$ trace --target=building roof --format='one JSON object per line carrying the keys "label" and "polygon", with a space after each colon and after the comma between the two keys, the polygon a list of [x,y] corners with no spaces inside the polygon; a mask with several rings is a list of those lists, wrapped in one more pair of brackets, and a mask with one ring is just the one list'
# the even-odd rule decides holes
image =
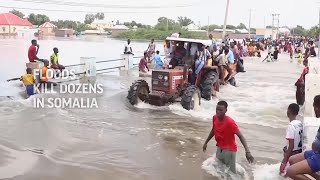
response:
{"label": "building roof", "polygon": [[189,24],[188,26],[184,26],[182,27],[183,29],[192,30],[200,30],[199,26],[198,26],[194,24]]}
{"label": "building roof", "polygon": [[129,28],[127,26],[123,25],[116,25],[111,29],[124,30],[128,30]]}
{"label": "building roof", "polygon": [[90,24],[114,24],[112,22],[105,20],[96,20],[92,23]]}
{"label": "building roof", "polygon": [[27,20],[19,17],[11,13],[1,13],[0,16],[0,25],[10,25],[27,26],[32,26],[32,24]]}
{"label": "building roof", "polygon": [[49,22],[45,22],[44,24],[40,25],[40,28],[56,28],[58,27],[53,24]]}
{"label": "building roof", "polygon": [[[235,32],[235,30],[227,29],[226,28],[226,32],[236,33]],[[223,32],[223,29],[215,29],[212,31],[219,32]]]}
{"label": "building roof", "polygon": [[242,33],[248,33],[248,30],[244,29],[236,29],[237,32]]}

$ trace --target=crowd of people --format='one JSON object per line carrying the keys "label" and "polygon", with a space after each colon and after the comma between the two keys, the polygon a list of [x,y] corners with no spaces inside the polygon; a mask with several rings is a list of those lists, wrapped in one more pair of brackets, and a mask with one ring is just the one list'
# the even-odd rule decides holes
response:
{"label": "crowd of people", "polygon": [[[235,41],[225,43],[221,46],[217,46],[211,35],[208,37],[212,40],[212,44],[205,44],[194,42],[172,41],[166,41],[164,45],[164,57],[162,60],[158,52],[155,48],[154,40],[152,39],[148,47],[147,51],[144,52],[144,57],[140,60],[139,67],[139,72],[146,72],[149,68],[147,62],[150,62],[152,56],[154,61],[153,63],[154,65],[153,69],[163,69],[174,68],[177,66],[182,66],[186,64],[191,68],[193,73],[196,77],[203,68],[208,66],[212,68],[216,67],[216,69],[219,74],[220,80],[220,84],[227,84],[239,72],[244,72],[243,60],[244,54],[243,44],[239,42]],[[235,86],[235,80],[234,83],[230,83],[230,84]]]}
{"label": "crowd of people", "polygon": [[[43,67],[41,68],[40,79],[40,83],[45,85],[48,86],[53,86],[57,85],[55,83],[49,82],[47,70],[50,68],[55,70],[58,76],[59,74],[65,67],[59,63],[58,56],[59,51],[57,47],[53,48],[53,52],[51,56],[50,57],[50,61],[48,60],[39,58],[38,55],[39,50],[40,46],[37,42],[36,40],[32,40],[30,46],[28,50],[28,58],[30,63],[43,63]],[[26,70],[26,74],[21,76],[20,79],[21,80],[26,89],[26,95],[29,96],[34,95],[35,93],[34,89],[34,85],[36,82],[34,78],[32,69],[31,68],[27,68]]]}

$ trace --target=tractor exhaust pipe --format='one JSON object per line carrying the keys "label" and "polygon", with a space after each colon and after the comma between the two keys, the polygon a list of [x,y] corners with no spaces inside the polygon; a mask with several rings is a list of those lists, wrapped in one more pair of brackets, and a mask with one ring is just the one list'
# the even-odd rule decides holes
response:
{"label": "tractor exhaust pipe", "polygon": [[185,81],[187,77],[188,70],[188,66],[189,65],[185,64],[183,70],[183,81]]}

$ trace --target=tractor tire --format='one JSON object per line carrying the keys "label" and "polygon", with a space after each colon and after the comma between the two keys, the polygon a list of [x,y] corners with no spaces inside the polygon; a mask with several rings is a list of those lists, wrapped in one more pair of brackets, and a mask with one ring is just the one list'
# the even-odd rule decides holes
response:
{"label": "tractor tire", "polygon": [[196,109],[200,107],[201,98],[199,90],[194,86],[190,86],[186,88],[186,89],[183,93],[181,100],[181,104],[183,108],[187,110],[191,110]]}
{"label": "tractor tire", "polygon": [[217,82],[219,78],[217,74],[213,71],[209,71],[209,72],[205,74],[201,80],[200,89],[201,93],[201,97],[205,99],[206,100],[210,101],[211,99],[214,82],[215,83]]}
{"label": "tractor tire", "polygon": [[131,105],[136,105],[139,101],[140,99],[143,102],[147,100],[150,92],[148,84],[145,80],[137,80],[131,85],[129,90],[128,93],[127,99],[128,99]]}

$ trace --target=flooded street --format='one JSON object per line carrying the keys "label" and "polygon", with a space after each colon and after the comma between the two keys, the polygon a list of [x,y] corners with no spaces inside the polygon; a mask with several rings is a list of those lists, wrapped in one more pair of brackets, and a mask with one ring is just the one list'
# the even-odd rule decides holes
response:
{"label": "flooded street", "polygon": [[[215,112],[215,105],[220,100],[226,100],[229,104],[228,113],[237,123],[247,140],[251,151],[256,161],[252,164],[247,164],[244,149],[237,138],[238,149],[237,160],[238,166],[244,168],[248,179],[279,179],[277,175],[282,155],[282,149],[285,144],[285,129],[288,123],[286,116],[286,110],[288,105],[295,102],[295,82],[303,68],[289,62],[288,54],[280,54],[278,63],[263,63],[257,58],[245,58],[246,73],[236,75],[238,87],[223,86],[214,101],[201,101],[201,109],[197,111],[186,111],[177,103],[162,107],[157,107],[142,103],[133,108],[126,100],[127,90],[134,80],[138,79],[136,72],[130,72],[135,75],[102,74],[98,76],[98,83],[104,84],[104,93],[97,96],[99,109],[57,109],[51,108],[39,109],[33,108],[33,98],[41,97],[64,96],[77,97],[86,95],[80,94],[40,94],[28,99],[22,99],[19,95],[19,82],[3,82],[7,79],[17,77],[24,73],[29,41],[13,39],[0,39],[0,51],[4,55],[0,73],[0,92],[14,96],[13,100],[5,99],[0,99],[0,171],[0,179],[17,180],[68,180],[72,179],[83,180],[185,180],[205,180],[220,179],[217,169],[202,162],[213,162],[209,158],[214,154],[216,149],[214,139],[210,142],[206,153],[202,153],[202,146],[210,131],[212,124],[211,119]],[[79,63],[82,56],[95,57],[97,61],[102,60],[119,58],[123,50],[125,42],[106,38],[97,40],[93,38],[76,40],[39,40],[40,48],[39,57],[47,58],[51,55],[53,47],[58,47],[61,53],[59,58],[62,64],[66,65]],[[149,44],[144,42],[133,42],[132,46],[136,56],[140,56]],[[110,67],[118,65],[113,62],[96,68]],[[157,49],[163,50],[162,43],[157,43]]]}

